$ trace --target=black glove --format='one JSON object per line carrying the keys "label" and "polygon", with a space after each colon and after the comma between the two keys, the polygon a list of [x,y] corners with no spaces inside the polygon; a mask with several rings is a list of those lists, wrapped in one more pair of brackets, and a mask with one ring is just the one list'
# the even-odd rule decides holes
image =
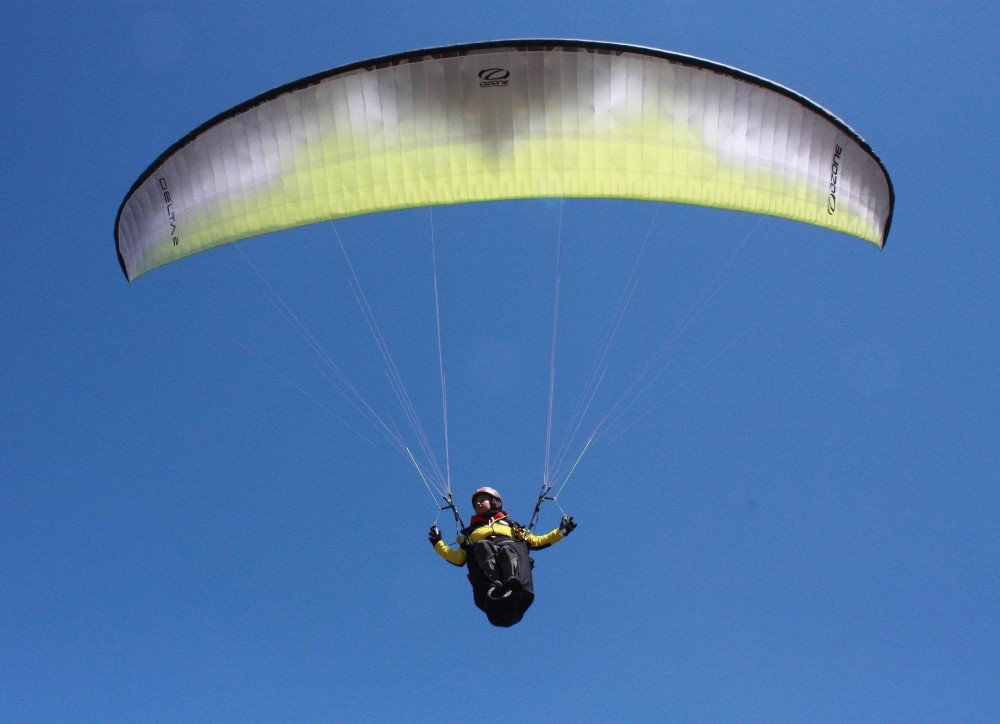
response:
{"label": "black glove", "polygon": [[440,530],[435,525],[430,528],[428,535],[428,541],[433,545],[442,540],[442,535]]}
{"label": "black glove", "polygon": [[564,515],[559,525],[559,531],[563,537],[567,536],[578,526],[572,517]]}

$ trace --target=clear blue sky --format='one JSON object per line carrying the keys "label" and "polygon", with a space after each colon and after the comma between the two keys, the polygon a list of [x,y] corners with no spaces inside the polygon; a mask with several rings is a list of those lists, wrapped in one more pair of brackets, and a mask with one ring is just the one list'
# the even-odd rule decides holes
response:
{"label": "clear blue sky", "polygon": [[[649,3],[622,3],[238,3],[5,3],[0,10],[3,254],[0,270],[0,410],[0,720],[461,719],[477,712],[552,720],[995,720],[1000,718],[1000,439],[998,259],[996,243],[998,12],[994,4]],[[128,286],[118,268],[111,235],[118,205],[135,178],[166,147],[212,115],[276,85],[358,59],[442,44],[515,37],[593,38],[665,48],[735,65],[794,88],[845,119],[872,144],[893,177],[898,201],[886,249],[790,222],[678,206],[662,208],[618,351],[617,382],[648,333],[663,342],[707,288],[711,297],[669,349],[671,364],[642,403],[663,402],[590,450],[559,501],[581,524],[569,540],[536,556],[536,604],[517,628],[494,630],[474,607],[462,572],[436,558],[424,538],[437,513],[414,471],[383,443],[371,448],[318,404],[372,434],[322,379],[315,356],[279,314],[239,250],[227,247],[171,265]],[[527,519],[543,467],[557,200],[436,209],[453,476],[458,499],[482,483],[502,488],[516,517]],[[338,223],[431,439],[442,445],[426,210]],[[650,203],[565,203],[565,264],[554,428],[568,420],[636,251],[657,208]],[[329,225],[248,240],[240,247],[343,368],[379,404],[390,407],[381,371],[348,294]]]}

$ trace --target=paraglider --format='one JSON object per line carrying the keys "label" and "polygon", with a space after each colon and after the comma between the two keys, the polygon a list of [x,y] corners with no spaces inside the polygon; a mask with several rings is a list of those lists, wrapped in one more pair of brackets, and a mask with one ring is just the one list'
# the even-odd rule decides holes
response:
{"label": "paraglider", "polygon": [[440,556],[455,566],[466,566],[475,604],[495,626],[508,627],[519,622],[535,599],[532,575],[533,561],[528,552],[550,547],[566,537],[578,526],[572,517],[563,516],[558,527],[543,535],[536,535],[510,518],[504,509],[501,493],[490,487],[482,487],[473,492],[472,501],[475,514],[456,540],[457,549],[444,543],[441,532],[435,524],[429,531],[428,540]]}
{"label": "paraglider", "polygon": [[[891,226],[894,196],[887,170],[868,144],[842,120],[805,97],[781,85],[730,66],[662,50],[592,41],[525,40],[478,43],[415,51],[360,62],[308,77],[265,93],[211,119],[170,147],[137,179],[121,204],[114,229],[119,263],[129,282],[163,265],[224,244],[301,225],[402,208],[525,198],[612,198],[683,203],[785,218],[858,237],[882,248]],[[476,603],[496,626],[519,622],[534,598],[528,553],[560,541],[576,526],[566,515],[557,528],[540,537],[530,533],[539,509],[526,529],[508,519],[498,491],[482,488],[475,499],[476,517],[461,533],[457,550],[445,544],[435,524],[429,537],[437,552],[454,565],[467,565]],[[403,455],[408,457],[430,491],[429,481],[409,448],[366,403],[358,406]],[[453,511],[450,476],[437,473],[438,493]],[[552,487],[547,460],[540,505]],[[442,406],[445,410],[444,443],[448,444],[442,360]]]}

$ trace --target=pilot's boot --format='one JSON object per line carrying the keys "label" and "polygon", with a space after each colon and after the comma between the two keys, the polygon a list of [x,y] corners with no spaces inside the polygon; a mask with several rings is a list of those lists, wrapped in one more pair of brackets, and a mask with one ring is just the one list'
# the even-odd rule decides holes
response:
{"label": "pilot's boot", "polygon": [[509,591],[517,589],[521,587],[521,583],[518,576],[519,570],[519,560],[516,552],[511,546],[500,546],[497,555],[498,564],[501,578],[504,588]]}
{"label": "pilot's boot", "polygon": [[474,552],[477,564],[489,580],[495,585],[499,585],[501,578],[497,565],[496,547],[489,541],[484,540],[474,545]]}

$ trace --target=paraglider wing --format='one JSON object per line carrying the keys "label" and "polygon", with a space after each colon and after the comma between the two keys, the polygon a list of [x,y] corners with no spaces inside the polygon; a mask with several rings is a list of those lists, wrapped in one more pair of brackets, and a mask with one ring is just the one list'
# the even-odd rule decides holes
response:
{"label": "paraglider wing", "polygon": [[115,232],[120,263],[129,280],[176,259],[243,238],[310,223],[397,208],[531,197],[605,197],[668,201],[753,212],[801,221],[856,236],[882,247],[892,218],[893,192],[885,168],[866,143],[842,121],[809,100],[781,86],[730,67],[665,51],[595,42],[539,40],[484,43],[413,52],[360,63],[313,76],[266,93],[211,120],[168,149],[135,183],[120,207]]}

